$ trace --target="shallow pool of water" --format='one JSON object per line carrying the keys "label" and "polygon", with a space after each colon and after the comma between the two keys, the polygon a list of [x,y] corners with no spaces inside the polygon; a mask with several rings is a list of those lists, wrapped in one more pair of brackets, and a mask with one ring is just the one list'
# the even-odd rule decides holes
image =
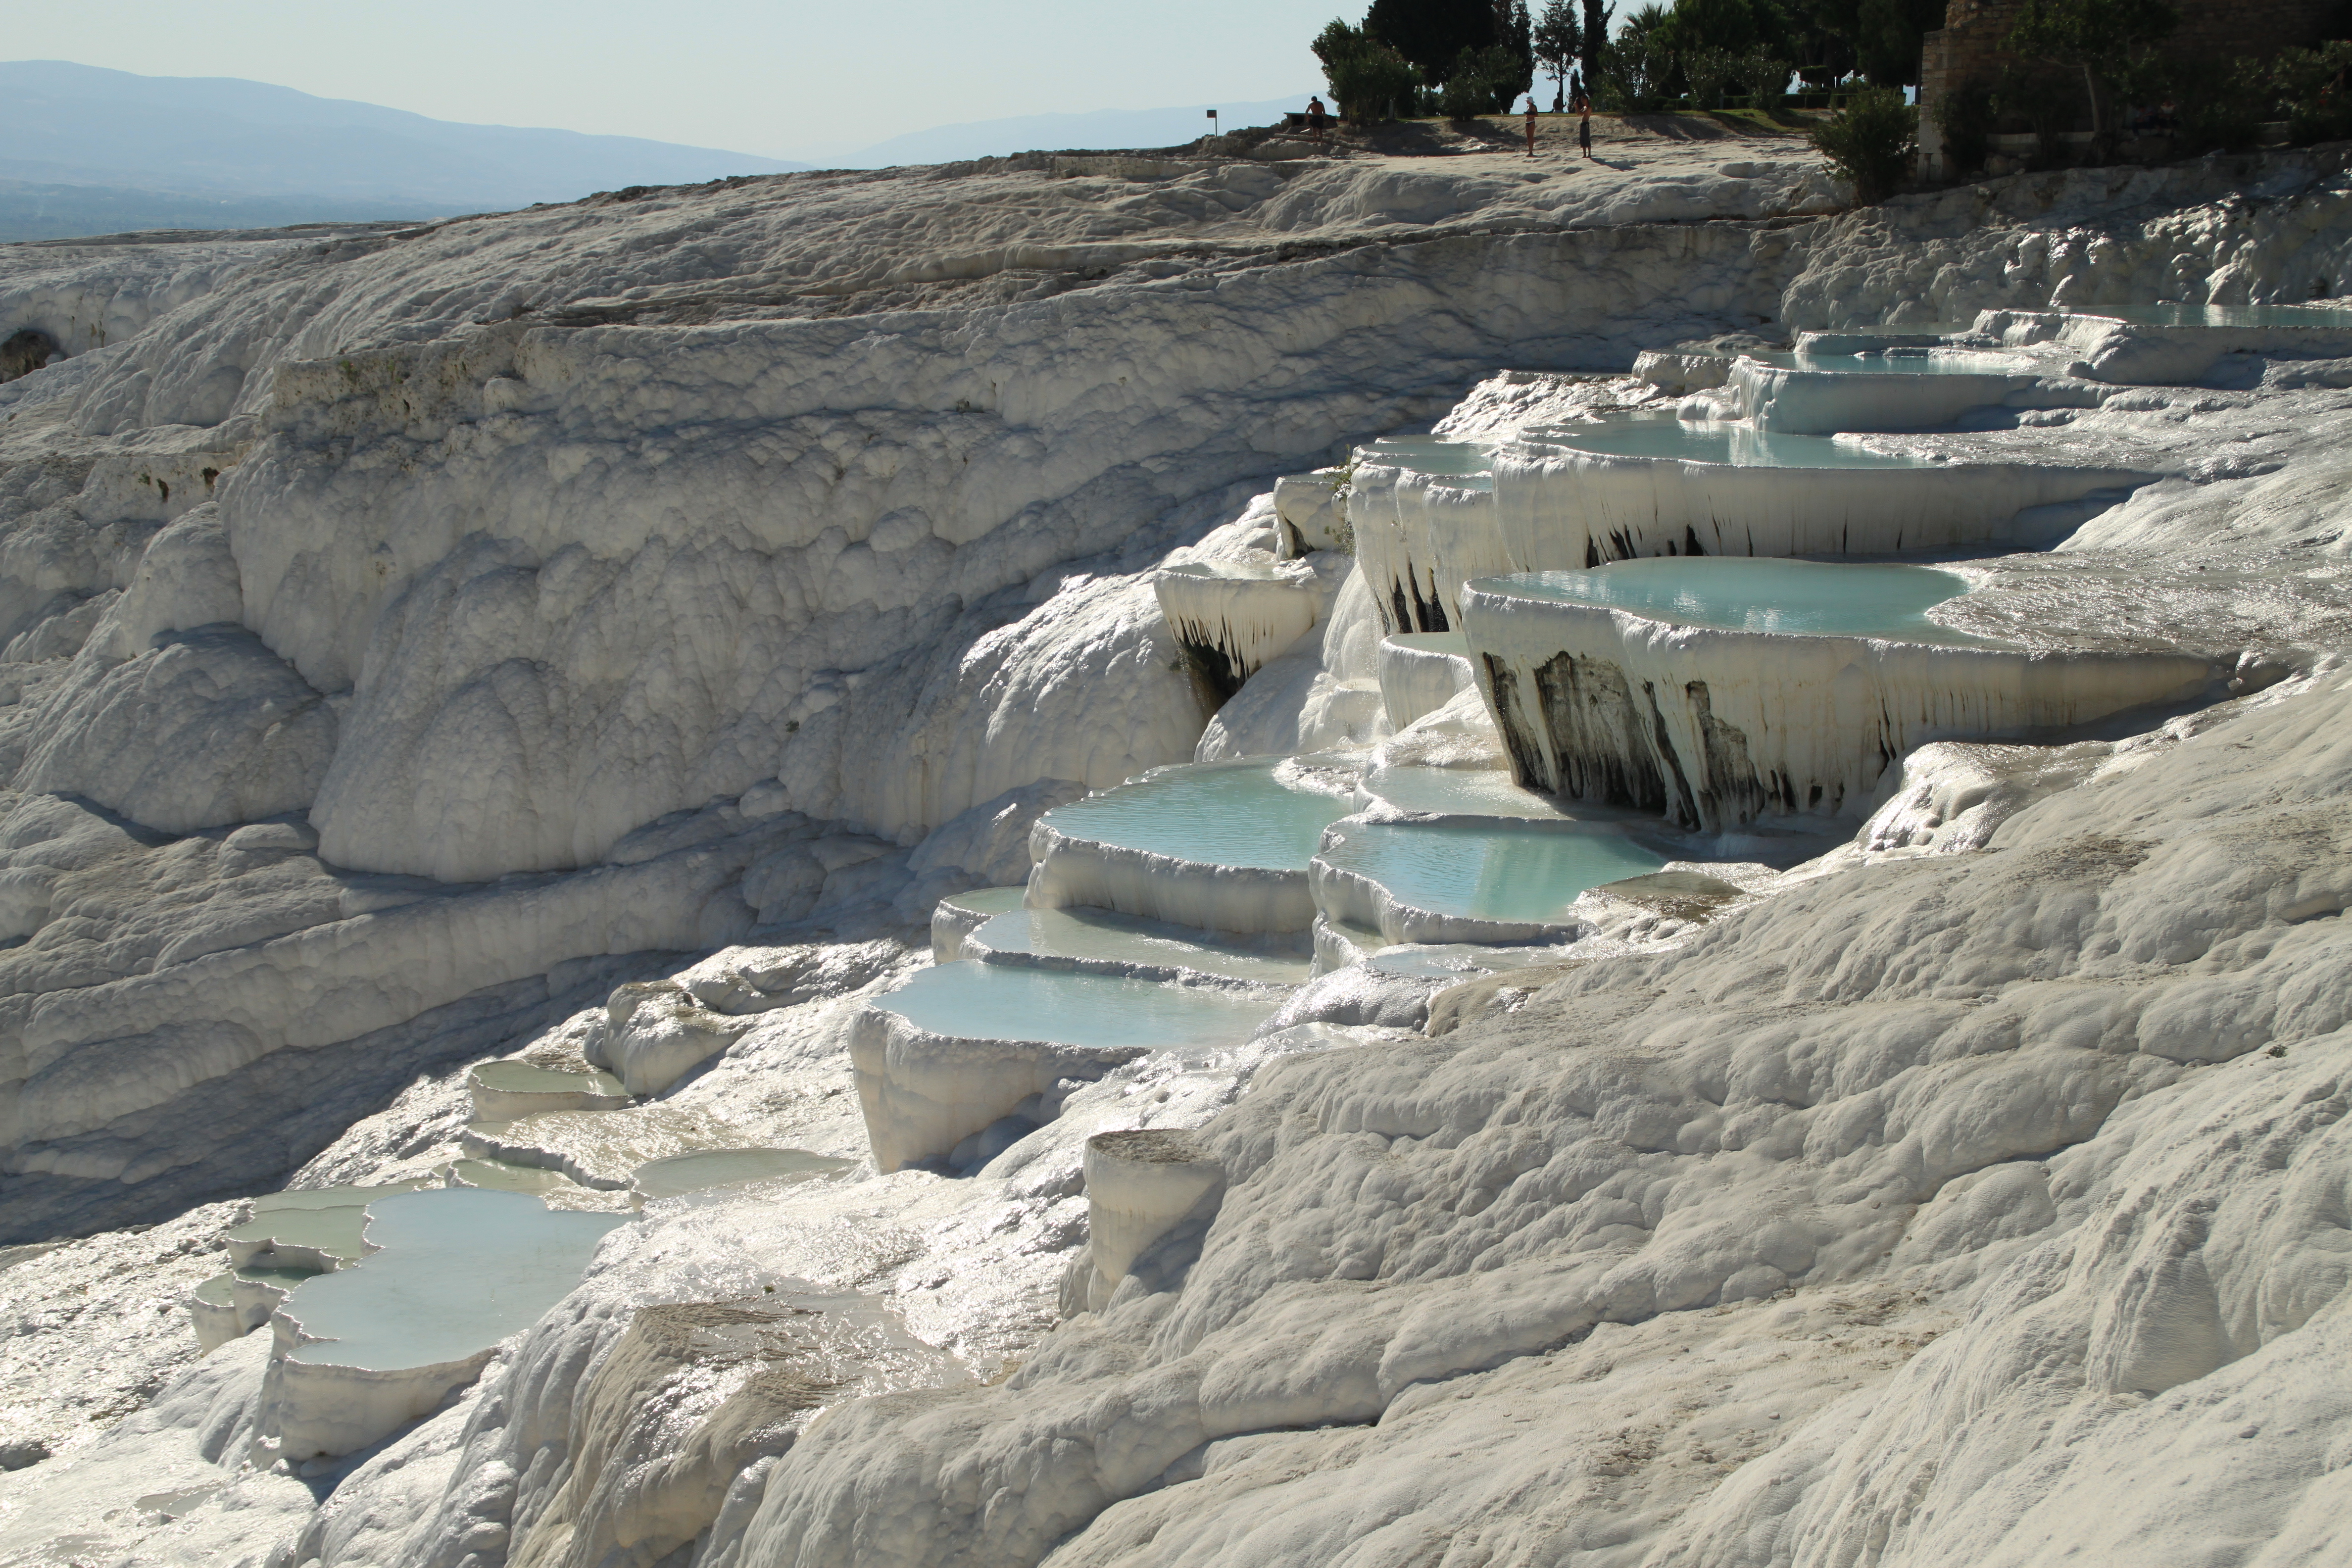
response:
{"label": "shallow pool of water", "polygon": [[1971,375],[2031,374],[2024,363],[2012,357],[1972,351],[1902,347],[1852,353],[1825,354],[1787,351],[1749,351],[1741,356],[1778,368],[1828,374],[1864,374],[1931,375]]}
{"label": "shallow pool of water", "polygon": [[1922,458],[1877,452],[1843,437],[1759,431],[1741,425],[1687,423],[1673,417],[1645,417],[1529,430],[1528,439],[1601,455],[1687,461],[1731,466],[1811,468],[1916,468],[1934,466]]}
{"label": "shallow pool of water", "polygon": [[992,917],[971,939],[983,948],[998,952],[1181,969],[1237,979],[1288,984],[1304,983],[1312,963],[1308,957],[1260,951],[1245,944],[1217,942],[1203,932],[1185,931],[1099,909],[1076,905],[1063,909],[1019,910]]}
{"label": "shallow pool of water", "polygon": [[1433,437],[1383,437],[1357,449],[1360,459],[1437,477],[1473,479],[1491,476],[1492,447],[1489,444],[1443,440]]}
{"label": "shallow pool of water", "polygon": [[1479,589],[1551,602],[1605,606],[1666,622],[1779,634],[1884,637],[1974,645],[1978,640],[1928,620],[1927,610],[1967,591],[1967,580],[1955,574],[1927,567],[1895,564],[1822,563],[1773,558],[1725,556],[1646,558],[1612,563],[1586,572],[1531,574],[1480,580]]}
{"label": "shallow pool of water", "polygon": [[942,1036],[1103,1047],[1129,1047],[1193,1053],[1239,1043],[1278,1006],[1279,996],[1263,992],[1234,992],[1077,972],[961,961],[921,971],[899,989],[873,999],[872,1005],[902,1016],[919,1027]]}
{"label": "shallow pool of water", "polygon": [[1258,759],[1241,763],[1182,765],[1154,771],[1140,779],[1052,810],[1042,820],[1071,837],[1196,862],[1277,870],[1303,870],[1315,852],[1324,827],[1351,810],[1349,797],[1301,788],[1278,774],[1281,760]]}
{"label": "shallow pool of water", "polygon": [[1368,775],[1360,789],[1360,798],[1367,802],[1377,799],[1403,811],[1440,815],[1558,820],[1570,815],[1547,797],[1517,785],[1507,771],[1392,765]]}
{"label": "shallow pool of water", "polygon": [[756,1147],[698,1151],[650,1162],[637,1168],[632,1178],[632,1191],[642,1198],[655,1199],[759,1181],[812,1178],[855,1167],[858,1162],[793,1149]]}
{"label": "shallow pool of water", "polygon": [[1378,883],[1401,903],[1444,915],[1535,924],[1560,921],[1579,894],[1601,884],[1654,870],[1665,863],[1665,857],[1614,831],[1519,831],[1460,824],[1366,824],[1349,825],[1322,859]]}
{"label": "shallow pool of water", "polygon": [[540,1067],[517,1059],[504,1059],[480,1065],[472,1070],[472,1078],[488,1089],[507,1092],[547,1093],[573,1092],[609,1096],[625,1096],[625,1090],[619,1079],[601,1069],[580,1073]]}
{"label": "shallow pool of water", "polygon": [[2225,306],[2162,303],[2125,307],[2085,307],[2079,314],[2116,319],[2140,325],[2229,328],[2313,328],[2352,331],[2352,309],[2322,305],[2264,304]]}
{"label": "shallow pool of water", "polygon": [[333,1342],[298,1347],[289,1358],[309,1363],[390,1370],[457,1362],[531,1323],[575,1285],[602,1237],[625,1219],[616,1215],[550,1210],[534,1197],[467,1187],[404,1193],[371,1203],[368,1239],[382,1249],[356,1266],[304,1281],[282,1307],[309,1334]]}

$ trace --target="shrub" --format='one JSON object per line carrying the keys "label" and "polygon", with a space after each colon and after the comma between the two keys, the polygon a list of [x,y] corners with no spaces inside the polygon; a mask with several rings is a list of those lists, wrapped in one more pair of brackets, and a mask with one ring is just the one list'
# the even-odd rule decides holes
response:
{"label": "shrub", "polygon": [[2271,72],[2260,63],[2244,59],[2174,59],[2156,60],[2131,82],[2136,100],[2142,104],[2171,102],[2175,122],[2175,151],[2184,156],[2212,152],[2244,152],[2258,145],[2263,121],[2270,116],[2273,102]]}
{"label": "shrub", "polygon": [[1451,120],[1508,111],[1516,99],[1531,86],[1531,75],[1525,58],[1508,45],[1495,45],[1477,51],[1464,50],[1449,72],[1438,96],[1438,111]]}
{"label": "shrub", "polygon": [[1601,108],[1619,112],[1650,111],[1662,107],[1672,60],[1664,48],[1645,36],[1638,36],[1628,31],[1608,45],[1590,90]]}
{"label": "shrub", "polygon": [[2063,162],[2063,150],[2060,136],[2071,122],[2074,103],[2072,77],[2045,68],[2011,68],[2005,69],[1992,95],[1992,110],[1998,119],[2022,121],[2038,140],[2034,167],[2054,167]]}
{"label": "shrub", "polygon": [[1996,119],[1992,89],[1984,83],[1971,82],[1944,95],[1934,105],[1934,114],[1943,135],[1945,153],[1956,171],[1973,171],[1982,169],[1990,151],[1990,140]]}
{"label": "shrub", "polygon": [[1722,96],[1739,73],[1739,59],[1724,49],[1705,46],[1685,49],[1680,59],[1694,109],[1704,110],[1720,107]]}
{"label": "shrub", "polygon": [[2344,84],[2352,79],[2352,42],[2334,41],[2314,49],[2290,48],[2283,50],[2271,63],[2265,98],[2278,105],[2288,123],[2290,140],[2299,145],[2352,136],[2352,98]]}
{"label": "shrub", "polygon": [[1759,47],[1738,59],[1738,79],[1756,109],[1769,110],[1780,108],[1793,69],[1790,61],[1772,58],[1765,48]]}
{"label": "shrub", "polygon": [[1858,204],[1873,205],[1892,194],[1908,174],[1916,152],[1916,111],[1905,102],[1900,89],[1869,87],[1855,93],[1845,109],[1811,132],[1811,141],[1835,172],[1853,184]]}

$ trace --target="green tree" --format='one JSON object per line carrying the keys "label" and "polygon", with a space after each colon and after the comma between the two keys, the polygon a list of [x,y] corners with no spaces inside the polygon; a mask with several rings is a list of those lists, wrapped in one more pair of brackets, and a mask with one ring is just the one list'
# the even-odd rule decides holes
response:
{"label": "green tree", "polygon": [[1654,3],[1633,13],[1603,55],[1591,90],[1603,107],[1622,112],[1651,111],[1662,107],[1667,97],[1674,63],[1672,54],[1661,37],[1669,13]]}
{"label": "green tree", "polygon": [[[1530,91],[1536,70],[1532,22],[1525,0],[1496,0],[1497,46],[1508,50],[1513,61],[1508,74],[1513,81],[1512,97]],[[1507,110],[1513,106],[1507,101],[1502,106]]]}
{"label": "green tree", "polygon": [[1826,86],[1843,78],[1855,68],[1852,32],[1858,0],[1780,0],[1779,8],[1788,26],[1790,57],[1809,85]]}
{"label": "green tree", "polygon": [[1811,141],[1835,172],[1853,184],[1859,204],[1873,205],[1893,193],[1910,170],[1916,153],[1916,110],[1906,103],[1899,88],[1872,86],[1855,94],[1845,109],[1811,132]]}
{"label": "green tree", "polygon": [[2109,140],[2111,85],[2153,53],[2155,46],[2179,27],[2179,13],[2168,0],[2028,0],[2006,43],[2014,54],[2079,71],[2088,98],[2095,150],[2104,157]]}
{"label": "green tree", "polygon": [[1614,0],[1581,0],[1583,15],[1582,43],[1584,80],[1588,93],[1597,95],[1601,64],[1608,46],[1609,26],[1615,11]]}
{"label": "green tree", "polygon": [[1856,67],[1875,86],[1916,86],[1921,79],[1923,34],[1943,26],[1947,0],[1857,0],[1853,42]]}
{"label": "green tree", "polygon": [[1548,0],[1533,32],[1532,44],[1535,60],[1555,84],[1554,113],[1563,110],[1566,105],[1566,81],[1580,57],[1583,34],[1572,0]]}
{"label": "green tree", "polygon": [[1334,19],[1310,46],[1320,62],[1339,113],[1358,122],[1387,117],[1398,103],[1410,103],[1419,78],[1412,66],[1396,50],[1340,20]]}
{"label": "green tree", "polygon": [[1443,80],[1464,51],[1478,51],[1497,41],[1496,11],[1491,0],[1372,0],[1360,32],[1390,47],[1419,70],[1423,80],[1433,83]]}
{"label": "green tree", "polygon": [[1781,107],[1792,71],[1790,60],[1774,57],[1760,47],[1738,59],[1738,79],[1750,96],[1753,107],[1771,111]]}

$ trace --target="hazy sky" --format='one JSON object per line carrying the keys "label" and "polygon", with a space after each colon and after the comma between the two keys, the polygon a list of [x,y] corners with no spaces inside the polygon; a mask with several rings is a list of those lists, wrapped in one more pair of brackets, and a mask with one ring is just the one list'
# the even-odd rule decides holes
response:
{"label": "hazy sky", "polygon": [[667,0],[625,5],[615,0],[405,0],[370,5],[323,0],[16,0],[0,45],[15,59],[58,58],[154,76],[232,76],[457,121],[631,135],[788,158],[941,124],[1047,112],[1265,100],[1322,83],[1307,42],[1335,13],[1360,14],[1362,0]]}

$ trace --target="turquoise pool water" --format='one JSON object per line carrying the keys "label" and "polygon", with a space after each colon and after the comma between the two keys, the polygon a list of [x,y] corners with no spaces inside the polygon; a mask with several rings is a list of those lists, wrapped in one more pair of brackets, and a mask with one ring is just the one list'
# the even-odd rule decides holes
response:
{"label": "turquoise pool water", "polygon": [[1878,452],[1834,437],[1759,431],[1732,424],[1694,424],[1669,417],[1619,419],[1586,426],[1555,426],[1528,431],[1528,439],[1601,455],[1750,467],[1812,468],[1915,468],[1933,466],[1926,458]]}
{"label": "turquoise pool water", "polygon": [[2086,307],[2076,313],[2117,319],[2142,325],[2232,328],[2318,328],[2352,331],[2352,309],[2322,305],[2264,304],[2221,306],[2163,303],[2119,308]]}
{"label": "turquoise pool water", "polygon": [[1601,884],[1657,869],[1666,858],[1615,832],[1522,831],[1441,823],[1435,824],[1356,824],[1340,830],[1344,837],[1321,856],[1327,863],[1375,880],[1401,903],[1445,915],[1529,923],[1558,922],[1580,894]]}
{"label": "turquoise pool water", "polygon": [[1154,771],[1135,781],[1048,812],[1041,820],[1070,837],[1202,863],[1278,870],[1303,870],[1312,858],[1325,826],[1351,811],[1349,798],[1293,787],[1277,777],[1278,760],[1260,759],[1243,763],[1182,765]]}
{"label": "turquoise pool water", "polygon": [[538,1067],[518,1059],[505,1059],[483,1064],[472,1069],[471,1077],[487,1088],[499,1091],[542,1093],[573,1092],[609,1096],[623,1096],[626,1091],[619,1079],[608,1072],[595,1070],[583,1074]]}
{"label": "turquoise pool water", "polygon": [[1234,992],[1076,972],[960,961],[921,971],[903,987],[874,999],[872,1005],[898,1014],[923,1029],[949,1037],[1050,1043],[1083,1047],[1197,1051],[1232,1045],[1245,1039],[1279,1005],[1277,994]]}
{"label": "turquoise pool water", "polygon": [[1357,449],[1360,458],[1433,476],[1474,479],[1491,475],[1492,447],[1487,444],[1440,440],[1433,437],[1385,437]]}
{"label": "turquoise pool water", "polygon": [[1182,932],[1133,917],[1084,906],[1061,909],[1015,910],[993,916],[971,939],[992,952],[1185,969],[1238,979],[1295,985],[1307,979],[1312,962],[1307,957],[1265,952],[1237,943],[1220,943],[1199,931]]}
{"label": "turquoise pool water", "polygon": [[1647,558],[1612,563],[1591,571],[1531,574],[1480,580],[1475,586],[1486,591],[1559,603],[1600,605],[1672,623],[1780,634],[1883,637],[1974,645],[1978,640],[1929,621],[1926,611],[1967,591],[1966,579],[1935,568],[1895,564],[1825,563],[1771,558],[1721,556]]}
{"label": "turquoise pool water", "polygon": [[1971,375],[2031,374],[2019,359],[1979,352],[1903,347],[1845,354],[1820,354],[1786,351],[1749,351],[1741,356],[1779,368],[1832,374],[1892,374],[1927,375]]}
{"label": "turquoise pool water", "polygon": [[638,1167],[632,1178],[632,1190],[643,1198],[656,1199],[757,1181],[810,1178],[856,1167],[856,1161],[820,1155],[807,1151],[779,1148],[740,1148],[699,1151],[653,1161]]}
{"label": "turquoise pool water", "polygon": [[1409,766],[1382,768],[1367,776],[1359,792],[1366,798],[1376,798],[1404,811],[1442,815],[1558,820],[1570,815],[1548,798],[1517,785],[1506,771]]}
{"label": "turquoise pool water", "polygon": [[602,1237],[625,1219],[618,1215],[553,1211],[525,1194],[471,1188],[443,1188],[396,1194],[371,1204],[368,1239],[383,1248],[356,1266],[309,1279],[297,1288],[282,1308],[310,1334],[333,1342],[300,1345],[289,1358],[309,1363],[387,1371],[460,1361],[532,1322],[575,1285]]}

